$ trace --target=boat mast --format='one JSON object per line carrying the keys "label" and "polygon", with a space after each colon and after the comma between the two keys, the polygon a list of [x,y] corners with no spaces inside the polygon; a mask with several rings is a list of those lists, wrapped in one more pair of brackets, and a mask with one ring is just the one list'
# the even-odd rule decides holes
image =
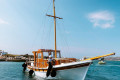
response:
{"label": "boat mast", "polygon": [[54,16],[46,14],[48,15],[45,16],[53,17],[54,19],[54,34],[55,44],[55,58],[57,58],[57,51],[56,50],[57,50],[56,37],[56,18],[61,19],[62,19],[64,18],[56,17],[55,10],[55,3],[54,5],[55,0],[53,0],[53,14]]}
{"label": "boat mast", "polygon": [[57,58],[57,55],[56,48],[57,50],[56,46],[57,48],[56,43],[56,23],[55,10],[55,6],[54,1],[56,0],[53,0],[53,7],[54,19],[54,33],[55,45],[55,58]]}

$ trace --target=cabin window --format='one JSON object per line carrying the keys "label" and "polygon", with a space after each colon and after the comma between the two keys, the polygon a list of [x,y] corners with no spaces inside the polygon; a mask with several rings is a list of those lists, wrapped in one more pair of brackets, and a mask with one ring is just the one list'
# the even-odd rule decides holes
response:
{"label": "cabin window", "polygon": [[57,58],[61,58],[60,52],[57,52]]}
{"label": "cabin window", "polygon": [[41,54],[39,52],[38,57],[39,58],[41,58]]}
{"label": "cabin window", "polygon": [[44,59],[48,59],[49,57],[48,52],[43,52],[43,57]]}
{"label": "cabin window", "polygon": [[[61,52],[57,52],[57,58],[61,58],[60,53]],[[55,52],[53,52],[53,58],[55,58]]]}
{"label": "cabin window", "polygon": [[56,53],[52,52],[51,53],[52,58],[55,58],[55,54]]}
{"label": "cabin window", "polygon": [[[48,59],[49,57],[49,53],[51,53],[51,57],[54,58],[55,58],[55,52],[43,52],[43,57],[44,59]],[[60,52],[57,52],[57,58],[61,58]]]}
{"label": "cabin window", "polygon": [[51,53],[51,57],[54,58],[54,53],[52,52],[43,52],[44,59],[48,59],[49,57],[49,53]]}

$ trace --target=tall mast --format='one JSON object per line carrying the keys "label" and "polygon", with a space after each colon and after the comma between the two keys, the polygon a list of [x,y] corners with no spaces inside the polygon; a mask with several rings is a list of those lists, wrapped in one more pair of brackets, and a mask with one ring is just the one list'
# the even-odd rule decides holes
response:
{"label": "tall mast", "polygon": [[54,19],[54,33],[55,45],[55,58],[57,58],[57,55],[56,48],[57,50],[56,46],[57,48],[56,43],[56,24],[55,11],[55,6],[54,1],[56,0],[53,0],[53,7]]}
{"label": "tall mast", "polygon": [[56,50],[57,50],[56,37],[56,18],[61,19],[62,19],[64,18],[56,17],[55,12],[55,3],[54,5],[55,0],[53,0],[53,14],[54,16],[46,14],[46,16],[53,17],[54,19],[54,35],[55,45],[55,58],[57,58],[57,51]]}

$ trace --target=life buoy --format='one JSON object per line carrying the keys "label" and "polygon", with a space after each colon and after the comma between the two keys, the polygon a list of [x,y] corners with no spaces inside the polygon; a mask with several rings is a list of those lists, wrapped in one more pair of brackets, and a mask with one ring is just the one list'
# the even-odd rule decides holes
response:
{"label": "life buoy", "polygon": [[53,66],[52,65],[50,61],[49,64],[48,69],[46,74],[47,78],[49,76]]}
{"label": "life buoy", "polygon": [[57,73],[56,72],[56,71],[53,67],[54,64],[55,66],[55,60],[53,60],[52,64],[50,61],[49,64],[48,69],[46,75],[47,78],[50,74],[52,76],[50,77],[55,77]]}

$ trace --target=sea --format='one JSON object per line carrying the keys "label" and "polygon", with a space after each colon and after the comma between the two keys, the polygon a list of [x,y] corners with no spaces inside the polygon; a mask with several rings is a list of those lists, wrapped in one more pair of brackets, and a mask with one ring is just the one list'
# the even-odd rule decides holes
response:
{"label": "sea", "polygon": [[[98,61],[94,61],[89,68],[86,76],[85,80],[120,80],[120,61],[107,61],[105,62],[107,63],[102,65],[98,64]],[[0,62],[0,80],[44,80],[42,79],[41,79],[36,76],[34,76],[30,77],[28,74],[28,73],[21,71],[23,70],[22,66],[23,62]]]}

